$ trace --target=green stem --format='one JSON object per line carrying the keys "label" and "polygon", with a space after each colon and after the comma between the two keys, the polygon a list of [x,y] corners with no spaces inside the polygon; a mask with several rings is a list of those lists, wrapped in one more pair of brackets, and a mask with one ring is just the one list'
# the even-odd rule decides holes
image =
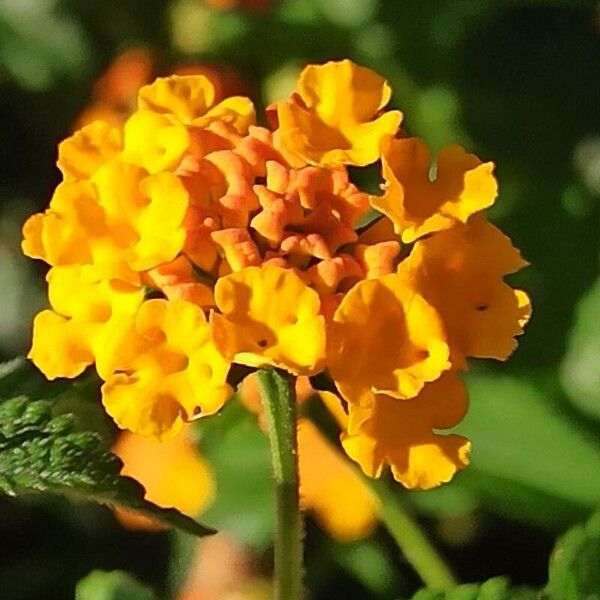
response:
{"label": "green stem", "polygon": [[428,587],[443,590],[448,590],[458,585],[449,567],[438,553],[419,526],[410,516],[385,481],[375,481],[365,477],[364,480],[380,501],[380,516],[382,521],[406,558]]}
{"label": "green stem", "polygon": [[287,373],[274,369],[264,369],[257,372],[261,398],[267,419],[272,459],[273,472],[276,486],[277,528],[275,543],[275,600],[300,600],[302,592],[302,525],[299,507],[299,490],[298,479],[296,398],[293,378]]}

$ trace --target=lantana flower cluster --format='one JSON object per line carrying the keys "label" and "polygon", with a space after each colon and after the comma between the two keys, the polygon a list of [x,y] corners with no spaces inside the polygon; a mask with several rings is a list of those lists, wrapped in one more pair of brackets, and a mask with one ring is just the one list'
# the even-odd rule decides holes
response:
{"label": "lantana flower cluster", "polygon": [[[50,308],[35,316],[30,357],[48,378],[77,376],[93,363],[102,381],[103,406],[120,428],[162,439],[175,435],[190,420],[219,411],[234,392],[227,379],[233,365],[281,368],[297,376],[326,375],[335,387],[345,452],[374,478],[388,465],[395,479],[410,488],[430,488],[448,480],[469,461],[469,441],[462,436],[437,432],[455,426],[466,413],[467,393],[459,375],[471,357],[507,359],[531,312],[526,293],[513,289],[502,279],[526,264],[508,238],[485,219],[484,211],[494,203],[498,191],[491,162],[483,162],[457,145],[442,149],[433,162],[424,142],[403,133],[400,111],[386,109],[392,95],[388,82],[373,71],[345,60],[305,67],[290,98],[267,108],[268,128],[256,125],[254,105],[247,97],[233,96],[216,103],[212,83],[201,75],[163,77],[139,90],[137,109],[120,128],[101,121],[87,125],[59,145],[58,165],[63,175],[46,212],[32,216],[24,225],[24,253],[47,262]],[[352,182],[348,169],[381,163],[382,193],[371,196]]]}

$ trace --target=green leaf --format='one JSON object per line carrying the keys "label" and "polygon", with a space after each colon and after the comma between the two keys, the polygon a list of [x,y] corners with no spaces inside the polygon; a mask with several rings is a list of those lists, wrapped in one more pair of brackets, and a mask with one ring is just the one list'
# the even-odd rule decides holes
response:
{"label": "green leaf", "polygon": [[32,399],[38,399],[43,398],[47,399],[55,397],[73,386],[73,382],[66,380],[61,380],[49,382],[31,362],[23,357],[16,357],[16,358],[0,364],[0,398],[8,398],[20,395],[24,395]]}
{"label": "green leaf", "polygon": [[0,491],[13,496],[36,492],[49,492],[135,510],[169,527],[176,527],[200,537],[214,532],[174,509],[163,509],[145,500],[143,487],[133,479],[120,476],[122,462],[106,449],[101,435],[95,431],[82,431],[77,429],[73,414],[53,415],[53,403],[47,400],[30,400],[25,395],[0,402]]}
{"label": "green leaf", "polygon": [[557,543],[550,560],[549,571],[549,581],[547,590],[552,600],[600,600],[600,513],[595,513],[586,524],[577,526],[568,531]]}
{"label": "green leaf", "polygon": [[332,552],[335,560],[335,564],[339,565],[355,578],[376,597],[388,597],[398,585],[398,580],[395,567],[389,555],[378,542],[369,539],[348,544],[332,544]]}
{"label": "green leaf", "polygon": [[198,547],[195,538],[188,535],[177,530],[171,530],[169,537],[169,546],[170,550],[167,577],[167,585],[168,597],[176,597],[179,590],[183,588],[187,581],[190,570],[195,559]]}
{"label": "green leaf", "polygon": [[511,588],[507,579],[502,577],[497,577],[487,581],[482,584],[471,584],[461,585],[449,591],[438,591],[429,589],[421,590],[414,595],[412,600],[537,600],[541,598],[539,594],[533,590],[526,588]]}
{"label": "green leaf", "polygon": [[[590,477],[590,473],[600,473],[600,446],[594,437],[585,433],[579,425],[560,412],[552,398],[545,396],[530,383],[513,378],[479,375],[468,378],[471,395],[471,405],[465,421],[456,429],[471,438],[473,447],[471,473],[463,478],[459,475],[458,481],[468,484],[470,478],[479,473],[529,489],[589,511],[597,508],[600,497],[600,477]],[[529,496],[520,501],[518,494],[508,496],[502,486],[497,486],[496,494],[502,496],[503,502],[515,501],[516,506],[522,506]],[[488,487],[491,494],[493,486]]]}
{"label": "green leaf", "polygon": [[123,571],[112,571],[108,572],[99,570],[95,570],[90,573],[76,585],[75,600],[157,600],[157,597],[149,587],[141,583],[131,575]]}
{"label": "green leaf", "polygon": [[4,68],[19,84],[31,90],[43,90],[49,88],[59,78],[71,78],[80,76],[87,66],[90,58],[88,41],[82,28],[75,20],[59,14],[56,8],[56,0],[39,0],[33,3],[20,0],[3,0],[0,4],[0,68]]}
{"label": "green leaf", "polygon": [[600,420],[600,279],[594,286],[579,302],[577,306],[575,325],[570,334],[567,351],[561,366],[561,381],[565,391],[574,405],[589,415]]}

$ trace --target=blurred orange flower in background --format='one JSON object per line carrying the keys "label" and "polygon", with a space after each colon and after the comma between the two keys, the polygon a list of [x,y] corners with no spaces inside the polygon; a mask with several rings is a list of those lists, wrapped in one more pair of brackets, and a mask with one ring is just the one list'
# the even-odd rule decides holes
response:
{"label": "blurred orange flower in background", "polygon": [[[213,501],[216,489],[214,478],[211,467],[201,455],[184,430],[177,436],[162,442],[152,438],[128,432],[121,433],[113,447],[113,451],[123,462],[121,474],[135,479],[143,485],[146,491],[145,499],[165,508],[174,507],[189,516],[195,517],[205,510]],[[136,512],[119,508],[114,512],[121,523],[128,528],[161,531],[163,526]]]}
{"label": "blurred orange flower in background", "polygon": [[274,4],[276,0],[203,0],[208,4],[217,9],[222,10],[230,10],[236,8],[241,8],[256,11],[265,9]]}

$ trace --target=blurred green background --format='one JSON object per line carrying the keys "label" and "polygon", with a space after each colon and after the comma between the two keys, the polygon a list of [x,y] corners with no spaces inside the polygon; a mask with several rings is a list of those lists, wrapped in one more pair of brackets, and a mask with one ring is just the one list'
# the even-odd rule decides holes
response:
{"label": "blurred green background", "polygon": [[[94,83],[122,51],[142,46],[154,55],[156,73],[165,74],[175,65],[195,63],[236,70],[238,83],[263,106],[288,94],[300,65],[348,57],[387,76],[396,92],[392,104],[404,111],[407,131],[424,137],[433,149],[455,142],[496,163],[501,193],[491,217],[512,239],[532,265],[512,279],[533,297],[534,317],[509,364],[476,363],[468,377],[472,397],[470,413],[458,429],[473,439],[472,466],[451,484],[432,492],[396,492],[416,513],[462,581],[478,581],[505,573],[517,584],[542,585],[546,580],[547,560],[556,536],[600,507],[600,5],[584,1],[283,0],[261,10],[217,8],[200,0],[0,0],[0,359],[27,353],[32,315],[46,304],[42,265],[20,256],[20,227],[28,215],[45,207],[60,176],[54,166],[57,142],[68,134],[79,114],[91,103]],[[75,582],[95,567],[126,569],[161,590],[167,589],[171,541],[166,534],[125,533],[106,509],[43,498],[24,502],[0,498],[0,596],[1,600],[72,599]],[[382,529],[369,540],[346,545],[334,543],[311,522],[307,534],[308,585],[312,598],[396,598],[409,596],[420,584]],[[240,477],[230,468],[238,448],[215,450],[216,469],[230,465],[219,510],[225,527],[260,551],[257,562],[268,564],[264,551],[270,520],[269,485],[262,440],[250,435],[247,442],[257,453],[256,465]],[[240,507],[239,497],[254,499]],[[255,527],[240,527],[246,518]]]}

